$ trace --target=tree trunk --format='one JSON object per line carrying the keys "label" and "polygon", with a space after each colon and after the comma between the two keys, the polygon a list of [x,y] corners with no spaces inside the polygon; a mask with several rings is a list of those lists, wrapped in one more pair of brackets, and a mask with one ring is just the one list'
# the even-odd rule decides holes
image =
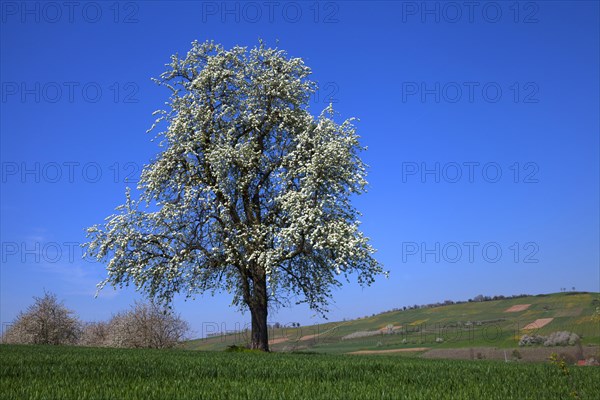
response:
{"label": "tree trunk", "polygon": [[252,324],[251,341],[251,349],[256,349],[269,352],[267,319],[268,315],[267,300],[267,292],[266,277],[260,278],[254,280],[254,297],[252,303],[250,306]]}

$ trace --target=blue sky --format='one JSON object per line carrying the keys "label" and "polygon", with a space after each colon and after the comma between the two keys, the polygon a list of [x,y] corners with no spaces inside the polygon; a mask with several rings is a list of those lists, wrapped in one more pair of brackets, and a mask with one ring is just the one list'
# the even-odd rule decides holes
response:
{"label": "blue sky", "polygon": [[[185,54],[193,40],[213,40],[226,46],[255,46],[260,38],[306,60],[321,88],[310,104],[316,115],[332,100],[341,118],[359,117],[358,130],[368,150],[363,155],[370,168],[368,193],[354,200],[364,215],[362,226],[391,276],[364,290],[354,282],[335,290],[329,319],[357,317],[405,305],[500,294],[557,292],[563,287],[600,292],[599,217],[599,24],[598,2],[483,2],[471,9],[462,2],[200,2],[81,2],[71,8],[61,2],[2,2],[1,6],[1,218],[0,323],[9,322],[45,289],[54,292],[85,320],[104,320],[141,297],[132,290],[105,290],[95,299],[95,284],[105,277],[104,266],[82,260],[78,244],[85,241],[85,227],[102,222],[124,199],[126,186],[133,186],[142,166],[160,150],[145,132],[153,122],[152,112],[167,102],[169,93],[149,80],[159,75],[173,53]],[[249,314],[241,315],[225,294],[175,302],[175,307],[200,335],[208,322],[230,329],[249,321]],[[270,313],[271,321],[313,323],[322,321],[304,306],[295,306]]]}

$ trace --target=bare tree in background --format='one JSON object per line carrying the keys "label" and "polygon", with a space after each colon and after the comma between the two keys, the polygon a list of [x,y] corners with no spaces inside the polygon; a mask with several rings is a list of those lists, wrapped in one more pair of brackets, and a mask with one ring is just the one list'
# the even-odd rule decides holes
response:
{"label": "bare tree in background", "polygon": [[109,328],[109,324],[106,322],[91,322],[83,325],[82,329],[82,333],[78,344],[85,346],[98,347],[108,346]]}
{"label": "bare tree in background", "polygon": [[58,300],[55,294],[46,291],[42,297],[34,297],[34,304],[28,307],[26,311],[19,314],[13,323],[7,330],[3,336],[3,343],[22,344],[47,344],[54,345],[73,344],[77,343],[81,333],[81,322],[74,316],[72,311],[66,308],[63,303]]}
{"label": "bare tree in background", "polygon": [[170,309],[153,302],[143,303],[137,302],[128,310],[116,314],[107,322],[98,322],[82,323],[63,303],[58,301],[56,295],[46,291],[42,297],[34,297],[35,301],[25,312],[21,312],[4,333],[1,342],[9,344],[31,344],[78,345],[98,347],[170,348],[185,340],[190,329],[188,323]]}
{"label": "bare tree in background", "polygon": [[188,323],[169,309],[153,302],[143,303],[138,302],[133,305],[130,310],[116,314],[108,323],[106,340],[105,345],[112,347],[157,348],[172,348],[185,339],[189,329]]}

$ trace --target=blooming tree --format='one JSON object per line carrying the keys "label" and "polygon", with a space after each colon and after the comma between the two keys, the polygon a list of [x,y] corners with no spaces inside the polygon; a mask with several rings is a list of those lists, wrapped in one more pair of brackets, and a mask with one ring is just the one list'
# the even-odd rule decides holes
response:
{"label": "blooming tree", "polygon": [[176,346],[185,339],[189,331],[189,324],[171,309],[155,302],[137,302],[128,310],[120,312],[112,316],[108,322],[94,322],[85,324],[78,344],[85,346],[92,346],[150,348],[171,348]]}
{"label": "blooming tree", "polygon": [[159,116],[151,130],[164,124],[165,130],[157,134],[164,149],[153,162],[144,167],[139,185],[140,199],[134,201],[128,189],[126,202],[104,224],[88,228],[87,254],[107,263],[108,276],[99,286],[132,284],[149,295],[168,303],[177,292],[189,297],[197,293],[225,290],[233,294],[233,304],[251,310],[251,348],[268,351],[267,313],[269,304],[280,304],[288,298],[307,303],[315,310],[325,313],[331,287],[342,285],[338,277],[356,274],[359,284],[368,285],[384,270],[373,257],[374,250],[359,228],[359,212],[350,204],[350,197],[365,191],[365,166],[358,155],[362,148],[351,119],[339,124],[334,121],[334,111],[330,105],[317,118],[308,111],[308,103],[318,86],[308,78],[311,72],[300,58],[289,58],[284,51],[266,47],[263,42],[251,49],[237,46],[228,51],[214,42],[194,43],[184,59],[174,54],[167,69],[156,82],[168,88],[171,93],[168,109],[155,112]]}
{"label": "blooming tree", "polygon": [[129,310],[115,314],[107,324],[108,327],[105,344],[112,347],[158,348],[170,348],[174,347],[184,340],[189,330],[189,324],[171,310],[156,303],[151,302],[137,302]]}
{"label": "blooming tree", "polygon": [[57,345],[74,344],[78,341],[81,331],[81,323],[71,310],[67,309],[62,302],[59,301],[55,294],[46,291],[42,297],[34,297],[34,304],[30,305],[25,312],[20,312],[13,323],[4,334],[3,338],[3,342],[7,343],[24,344],[44,344]]}

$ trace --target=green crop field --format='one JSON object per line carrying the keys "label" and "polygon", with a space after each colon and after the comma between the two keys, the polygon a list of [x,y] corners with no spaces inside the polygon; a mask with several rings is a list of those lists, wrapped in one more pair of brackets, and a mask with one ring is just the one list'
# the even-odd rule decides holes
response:
{"label": "green crop field", "polygon": [[543,400],[567,399],[575,389],[580,399],[594,398],[600,389],[600,369],[591,367],[570,367],[570,381],[557,366],[547,363],[505,363],[494,361],[463,361],[410,359],[390,356],[364,356],[309,354],[199,352],[179,350],[104,349],[92,348],[39,346],[13,346],[1,345],[0,350],[0,387],[2,399],[292,399],[535,399]]}

